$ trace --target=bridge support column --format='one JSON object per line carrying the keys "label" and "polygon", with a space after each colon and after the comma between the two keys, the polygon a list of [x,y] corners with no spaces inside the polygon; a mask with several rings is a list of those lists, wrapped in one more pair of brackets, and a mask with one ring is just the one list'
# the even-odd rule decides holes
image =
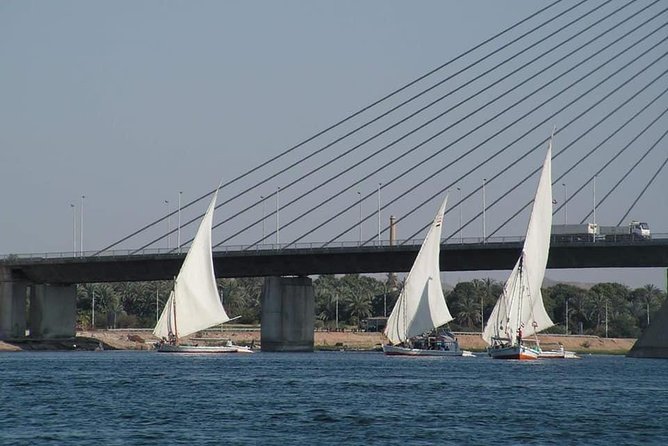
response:
{"label": "bridge support column", "polygon": [[57,285],[39,284],[32,286],[30,313],[30,336],[36,338],[59,338],[72,337],[76,335],[76,285]]}
{"label": "bridge support column", "polygon": [[16,280],[13,279],[9,270],[5,268],[0,268],[0,339],[4,339],[25,337],[26,323],[26,304],[27,282]]}
{"label": "bridge support column", "polygon": [[312,352],[314,348],[314,329],[315,309],[314,292],[311,279],[307,277],[267,277],[264,283],[261,302],[262,306],[261,345],[262,351],[275,352]]}

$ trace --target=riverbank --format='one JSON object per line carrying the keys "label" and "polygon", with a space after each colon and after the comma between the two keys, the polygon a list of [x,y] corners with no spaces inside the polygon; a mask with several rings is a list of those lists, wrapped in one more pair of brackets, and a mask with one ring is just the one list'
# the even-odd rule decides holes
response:
{"label": "riverbank", "polygon": [[[157,340],[150,330],[117,329],[78,332],[75,338],[53,340],[39,340],[27,339],[0,341],[0,351],[29,351],[40,350],[51,351],[86,350],[151,350]],[[549,344],[562,344],[566,350],[574,351],[580,354],[626,354],[637,340],[624,338],[602,338],[595,336],[558,335],[537,335],[543,347]],[[315,331],[314,336],[315,350],[358,350],[363,351],[380,350],[385,337],[380,333],[347,331],[343,332],[325,331]],[[231,330],[209,330],[198,333],[198,337],[191,337],[190,341],[200,343],[217,343],[228,339],[236,344],[259,347],[260,343],[260,329],[256,327],[248,328],[239,328]],[[478,333],[457,333],[457,337],[462,349],[478,352],[485,352],[486,345]]]}

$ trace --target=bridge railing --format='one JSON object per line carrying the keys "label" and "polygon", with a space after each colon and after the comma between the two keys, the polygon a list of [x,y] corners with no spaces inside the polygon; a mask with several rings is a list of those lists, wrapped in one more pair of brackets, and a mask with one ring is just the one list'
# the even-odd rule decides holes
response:
{"label": "bridge railing", "polygon": [[[313,242],[290,244],[235,245],[222,246],[215,249],[216,253],[260,252],[310,250],[334,249],[339,248],[353,248],[360,247],[364,249],[383,248],[392,246],[388,240],[375,241],[361,245],[358,241],[346,241],[330,243],[326,245],[322,242]],[[73,252],[73,251],[13,254],[0,255],[0,260],[25,259],[71,259],[92,256],[96,254],[100,257],[126,257],[132,255],[161,255],[172,254],[176,256],[180,254],[178,248],[146,248],[138,251],[134,249],[110,250],[98,254],[98,251]],[[482,237],[453,237],[442,242],[447,245],[471,245],[484,243]],[[566,239],[562,237],[557,241],[568,243],[610,243],[629,242],[628,238],[617,240],[607,240],[603,239],[591,240],[586,240],[576,237]],[[524,241],[524,236],[499,236],[487,238],[485,243],[489,244],[500,243],[515,243]],[[395,241],[394,246],[419,246],[424,239],[408,239]],[[668,239],[668,234],[652,234],[652,240],[661,239]],[[180,248],[181,253],[187,252],[188,246]],[[643,240],[631,240],[632,242],[643,243]]]}

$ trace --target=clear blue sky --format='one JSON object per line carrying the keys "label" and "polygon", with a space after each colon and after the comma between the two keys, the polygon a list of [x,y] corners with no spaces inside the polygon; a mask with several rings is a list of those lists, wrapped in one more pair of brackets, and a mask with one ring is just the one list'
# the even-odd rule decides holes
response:
{"label": "clear blue sky", "polygon": [[[78,221],[82,194],[85,198],[84,249],[98,249],[164,214],[167,208],[175,209],[179,190],[185,202],[212,189],[221,178],[228,178],[257,164],[460,53],[548,3],[534,0],[424,1],[417,2],[383,1],[188,1],[69,1],[47,2],[1,0],[0,5],[0,185],[3,205],[0,217],[0,254],[69,251],[73,249],[73,220]],[[666,196],[658,196],[645,204],[655,231],[668,232]],[[617,279],[620,272],[586,271],[582,272],[548,272],[548,277],[589,281]],[[625,271],[623,275],[628,284],[665,283],[665,270]],[[510,233],[520,236],[526,225]]]}

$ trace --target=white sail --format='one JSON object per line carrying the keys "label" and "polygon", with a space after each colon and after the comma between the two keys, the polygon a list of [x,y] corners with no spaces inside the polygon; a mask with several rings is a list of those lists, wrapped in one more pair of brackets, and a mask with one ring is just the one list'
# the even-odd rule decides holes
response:
{"label": "white sail", "polygon": [[396,344],[445,324],[453,319],[446,304],[441,285],[439,263],[442,222],[447,200],[446,196],[429,230],[405,282],[404,287],[396,303],[390,316],[384,333],[392,343]]}
{"label": "white sail", "polygon": [[541,287],[545,272],[549,251],[552,216],[551,162],[552,140],[550,140],[541,174],[521,255],[509,277],[488,321],[482,337],[490,345],[493,337],[508,337],[514,345],[517,331],[520,327],[524,335],[531,335],[554,325],[544,307],[541,291]]}
{"label": "white sail", "polygon": [[214,272],[211,244],[211,233],[213,216],[217,195],[216,191],[178,274],[173,291],[154,330],[154,334],[159,338],[168,338],[170,332],[179,337],[183,337],[203,329],[222,323],[227,322],[229,318],[221,304]]}
{"label": "white sail", "polygon": [[169,298],[153,331],[154,335],[160,338],[168,339],[171,335],[175,335],[174,314],[173,310],[174,300],[174,291],[171,291]]}

